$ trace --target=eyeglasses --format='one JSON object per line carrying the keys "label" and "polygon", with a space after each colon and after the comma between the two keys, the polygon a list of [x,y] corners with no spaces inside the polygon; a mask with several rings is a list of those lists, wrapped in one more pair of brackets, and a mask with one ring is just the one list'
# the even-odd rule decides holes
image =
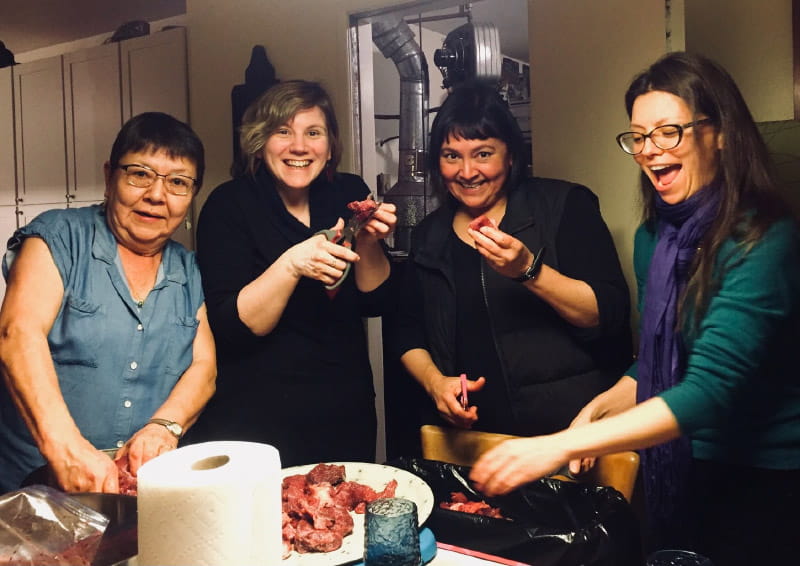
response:
{"label": "eyeglasses", "polygon": [[171,194],[178,196],[185,196],[191,193],[196,183],[197,179],[185,175],[175,174],[159,174],[151,168],[143,165],[133,164],[117,166],[126,173],[127,181],[129,185],[139,188],[148,188],[161,176],[164,180],[164,188]]}
{"label": "eyeglasses", "polygon": [[622,133],[617,136],[616,140],[622,150],[631,155],[637,155],[643,151],[646,139],[650,138],[653,144],[658,148],[664,150],[672,149],[680,144],[685,129],[704,123],[712,121],[710,118],[703,118],[682,125],[674,124],[668,124],[657,127],[652,130],[647,134],[631,131]]}

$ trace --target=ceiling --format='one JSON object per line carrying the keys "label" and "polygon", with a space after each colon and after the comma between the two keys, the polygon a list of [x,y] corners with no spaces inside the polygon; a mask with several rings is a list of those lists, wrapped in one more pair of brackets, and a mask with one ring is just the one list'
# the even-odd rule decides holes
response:
{"label": "ceiling", "polygon": [[121,24],[135,20],[154,21],[186,13],[186,0],[0,0],[0,39],[13,53],[18,54],[52,45],[107,33],[112,34]]}
{"label": "ceiling", "polygon": [[[13,53],[18,54],[61,43],[113,32],[122,24],[134,20],[154,21],[186,13],[186,0],[0,0],[0,39]],[[527,0],[484,0],[471,3],[472,16],[475,21],[495,23],[499,31],[501,47],[504,54],[522,60],[528,61],[527,20]],[[435,22],[425,22],[425,27],[445,33],[464,22],[452,19]],[[405,0],[397,0],[397,4],[403,4]]]}

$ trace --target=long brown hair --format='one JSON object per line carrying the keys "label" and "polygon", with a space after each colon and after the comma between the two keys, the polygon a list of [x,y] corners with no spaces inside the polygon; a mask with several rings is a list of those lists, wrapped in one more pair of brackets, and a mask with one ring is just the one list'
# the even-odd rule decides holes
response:
{"label": "long brown hair", "polygon": [[[679,303],[679,311],[683,313],[686,298],[692,296],[695,322],[701,319],[717,282],[713,279],[713,271],[720,248],[725,241],[731,238],[746,249],[752,247],[778,218],[786,215],[786,208],[777,188],[767,147],[734,80],[721,66],[704,56],[683,52],[674,52],[665,55],[633,79],[625,95],[626,109],[630,118],[635,98],[651,91],[663,91],[680,97],[693,112],[693,119],[704,116],[709,118],[722,138],[718,176],[721,195],[719,214],[704,237],[690,269],[687,287]],[[648,176],[641,172],[641,190],[643,202],[643,221],[653,227],[656,219],[655,206],[656,195]]]}

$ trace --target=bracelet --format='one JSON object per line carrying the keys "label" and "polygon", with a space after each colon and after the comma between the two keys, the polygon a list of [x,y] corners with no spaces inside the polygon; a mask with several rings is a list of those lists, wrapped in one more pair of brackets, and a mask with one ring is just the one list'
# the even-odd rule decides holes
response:
{"label": "bracelet", "polygon": [[522,283],[534,279],[538,274],[541,269],[544,254],[547,249],[543,245],[535,255],[532,264],[519,276],[511,279],[514,281]]}

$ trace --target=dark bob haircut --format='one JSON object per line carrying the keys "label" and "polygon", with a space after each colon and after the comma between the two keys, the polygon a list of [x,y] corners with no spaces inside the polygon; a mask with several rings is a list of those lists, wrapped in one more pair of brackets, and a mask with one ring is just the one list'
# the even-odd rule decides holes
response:
{"label": "dark bob haircut", "polygon": [[193,162],[197,171],[196,175],[195,192],[199,189],[202,184],[205,166],[203,144],[197,135],[187,124],[165,113],[159,112],[146,112],[133,117],[125,123],[119,132],[112,147],[109,162],[112,169],[118,167],[120,160],[126,153],[147,150],[151,152],[165,151],[170,158],[183,158]]}
{"label": "dark bob haircut", "polygon": [[511,112],[507,103],[493,86],[484,82],[470,81],[458,86],[450,93],[441,106],[431,126],[430,142],[427,160],[429,180],[436,191],[441,193],[445,192],[439,171],[440,150],[449,136],[469,140],[494,138],[502,140],[506,144],[511,161],[511,168],[505,186],[506,190],[518,185],[525,175],[529,158],[522,132],[516,119]]}

